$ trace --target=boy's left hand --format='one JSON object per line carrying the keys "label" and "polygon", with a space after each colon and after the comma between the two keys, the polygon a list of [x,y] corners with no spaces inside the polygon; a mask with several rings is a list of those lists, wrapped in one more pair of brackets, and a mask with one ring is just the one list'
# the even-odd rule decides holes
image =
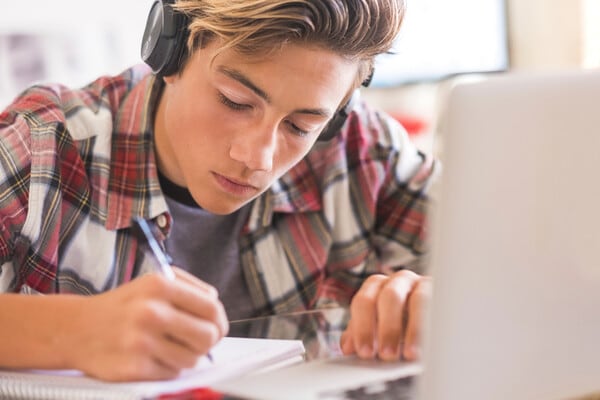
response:
{"label": "boy's left hand", "polygon": [[406,360],[416,360],[420,355],[421,328],[424,305],[431,296],[431,279],[408,270],[402,270],[389,275],[378,274],[368,277],[354,297],[350,305],[351,316],[348,326],[341,338],[341,349],[344,354],[351,354],[356,353],[361,358],[373,358],[377,356],[382,359],[391,361],[402,358]]}

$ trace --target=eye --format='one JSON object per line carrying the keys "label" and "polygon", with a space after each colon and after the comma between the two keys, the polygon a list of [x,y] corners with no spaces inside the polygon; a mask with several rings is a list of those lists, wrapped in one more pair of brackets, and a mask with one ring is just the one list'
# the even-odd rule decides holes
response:
{"label": "eye", "polygon": [[290,121],[286,121],[286,123],[291,132],[296,135],[303,137],[308,135],[311,132],[308,130],[302,129],[300,128],[292,122]]}
{"label": "eye", "polygon": [[238,111],[239,111],[251,108],[251,106],[250,105],[237,103],[231,100],[227,97],[221,93],[218,94],[219,100],[219,101],[227,107],[233,110]]}

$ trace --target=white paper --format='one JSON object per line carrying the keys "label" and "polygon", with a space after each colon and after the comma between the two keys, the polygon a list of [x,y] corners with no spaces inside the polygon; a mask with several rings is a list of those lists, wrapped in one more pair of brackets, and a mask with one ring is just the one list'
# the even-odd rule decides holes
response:
{"label": "white paper", "polygon": [[225,337],[211,351],[212,363],[205,357],[200,358],[193,369],[183,370],[179,377],[173,380],[118,383],[110,383],[87,377],[80,372],[71,370],[0,371],[0,396],[9,395],[13,398],[41,399],[52,397],[58,394],[63,398],[77,394],[81,399],[88,398],[85,392],[93,393],[104,393],[102,398],[111,399],[134,399],[181,391],[189,389],[211,386],[217,382],[247,374],[274,365],[283,365],[289,360],[298,360],[304,352],[303,343],[298,340],[235,338]]}

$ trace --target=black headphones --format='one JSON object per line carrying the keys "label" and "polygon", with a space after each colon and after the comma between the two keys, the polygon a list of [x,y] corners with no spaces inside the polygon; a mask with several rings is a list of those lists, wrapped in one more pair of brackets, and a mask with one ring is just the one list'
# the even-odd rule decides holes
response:
{"label": "black headphones", "polygon": [[[152,70],[157,76],[168,76],[177,72],[187,56],[187,31],[188,21],[185,15],[172,9],[172,4],[177,0],[155,0],[150,10],[143,36],[141,48],[141,58]],[[342,108],[335,114],[321,133],[318,139],[320,141],[326,141],[335,137],[343,125],[359,98],[359,91],[357,88]],[[370,76],[361,84],[365,87],[369,85],[373,74],[371,71]]]}

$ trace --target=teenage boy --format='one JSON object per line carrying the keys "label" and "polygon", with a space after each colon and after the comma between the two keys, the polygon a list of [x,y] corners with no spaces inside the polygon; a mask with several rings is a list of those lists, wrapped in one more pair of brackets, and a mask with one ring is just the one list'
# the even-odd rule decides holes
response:
{"label": "teenage boy", "polygon": [[[400,28],[404,7],[403,0],[184,0],[156,1],[149,16],[142,49],[147,66],[136,66],[115,77],[103,77],[77,91],[58,85],[32,87],[17,98],[0,116],[0,366],[16,368],[76,368],[104,380],[156,379],[173,377],[228,333],[227,315],[232,319],[302,310],[334,304],[351,306],[351,320],[341,342],[343,352],[391,360],[417,357],[421,302],[428,296],[429,279],[419,274],[419,257],[424,250],[425,207],[431,164],[412,146],[402,128],[389,117],[369,108],[352,94],[372,73],[374,57],[389,50]],[[155,263],[132,232],[132,218],[139,216],[153,223],[177,267],[174,281],[155,273]]]}

